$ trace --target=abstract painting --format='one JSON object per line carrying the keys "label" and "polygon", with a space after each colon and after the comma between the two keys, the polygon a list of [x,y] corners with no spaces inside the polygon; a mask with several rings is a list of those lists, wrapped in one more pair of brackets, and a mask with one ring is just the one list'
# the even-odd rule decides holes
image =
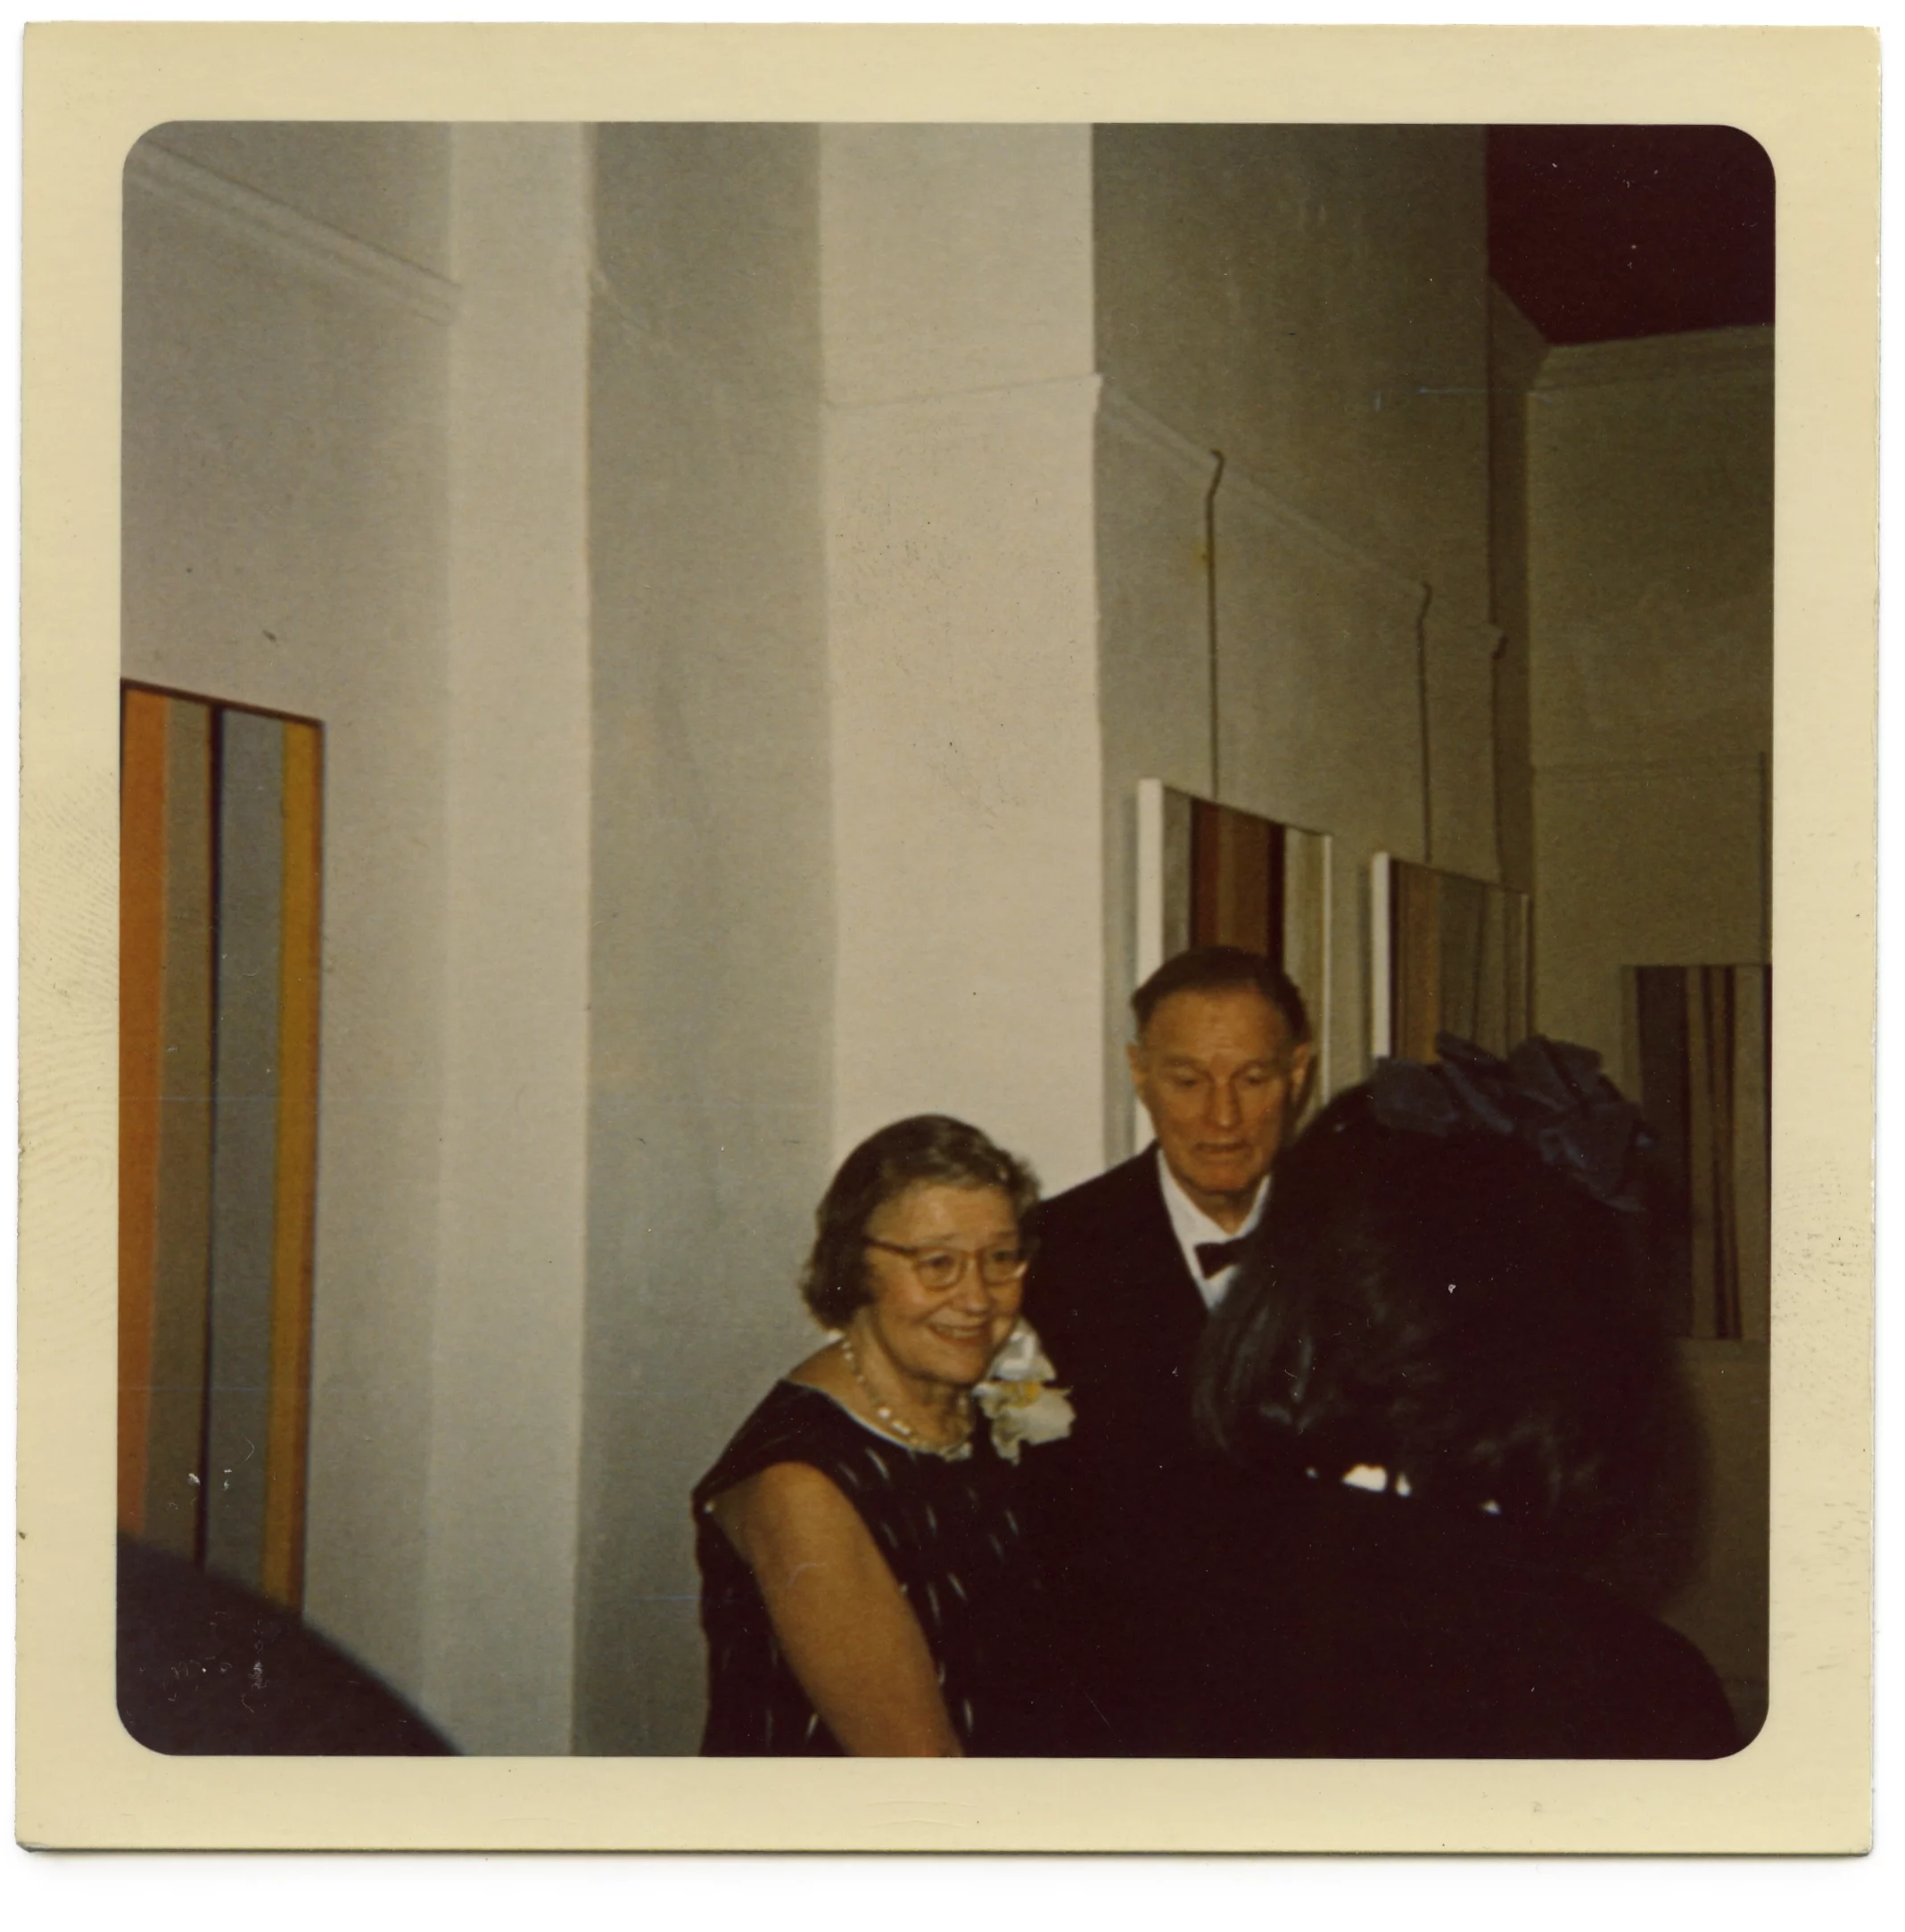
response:
{"label": "abstract painting", "polygon": [[1432,1061],[1436,1034],[1447,1031],[1503,1056],[1530,1031],[1530,903],[1527,894],[1379,853],[1372,868],[1372,1055]]}
{"label": "abstract painting", "polygon": [[1640,1102],[1655,1142],[1649,1173],[1652,1287],[1670,1332],[1696,1339],[1765,1341],[1769,1328],[1769,967],[1756,965],[1637,966],[1627,974],[1631,1058],[1638,1066]]}
{"label": "abstract painting", "polygon": [[[1304,997],[1314,1036],[1327,1060],[1327,1004],[1330,972],[1330,836],[1291,826],[1243,810],[1202,799],[1150,780],[1139,785],[1136,977],[1140,983],[1166,959],[1191,946],[1225,943],[1264,954],[1288,974]],[[1319,1066],[1315,1091],[1329,1092],[1327,1063]]]}
{"label": "abstract painting", "polygon": [[119,1519],[121,1531],[294,1607],[301,1599],[316,1144],[322,755],[318,723],[128,684],[121,713]]}

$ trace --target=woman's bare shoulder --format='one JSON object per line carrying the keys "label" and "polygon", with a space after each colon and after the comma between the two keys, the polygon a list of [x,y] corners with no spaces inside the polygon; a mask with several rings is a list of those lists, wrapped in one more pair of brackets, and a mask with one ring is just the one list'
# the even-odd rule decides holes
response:
{"label": "woman's bare shoulder", "polygon": [[709,1500],[710,1513],[738,1552],[755,1565],[778,1552],[793,1556],[819,1545],[835,1546],[866,1536],[859,1514],[834,1482],[820,1469],[797,1460],[772,1463]]}
{"label": "woman's bare shoulder", "polygon": [[[744,1556],[756,1540],[765,1536],[778,1542],[816,1536],[837,1538],[864,1532],[858,1512],[834,1481],[815,1465],[794,1457],[769,1464],[708,1499],[705,1507]],[[856,1408],[856,1391],[837,1349],[829,1342],[784,1375],[783,1382],[827,1396],[851,1416]]]}
{"label": "woman's bare shoulder", "polygon": [[783,1380],[798,1385],[815,1388],[827,1393],[837,1395],[853,1385],[838,1345],[829,1342],[801,1362],[786,1375]]}

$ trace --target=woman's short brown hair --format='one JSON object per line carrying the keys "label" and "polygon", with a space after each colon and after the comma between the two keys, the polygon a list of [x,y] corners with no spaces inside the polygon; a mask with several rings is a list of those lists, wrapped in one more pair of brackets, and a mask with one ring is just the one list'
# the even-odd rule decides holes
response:
{"label": "woman's short brown hair", "polygon": [[1038,1197],[1038,1180],[1028,1165],[1000,1148],[977,1128],[944,1115],[920,1115],[903,1119],[876,1132],[851,1152],[837,1172],[816,1211],[816,1238],[801,1279],[801,1292],[811,1311],[825,1325],[841,1327],[870,1297],[864,1250],[867,1226],[880,1208],[919,1184],[997,1189],[1007,1194],[1020,1226]]}

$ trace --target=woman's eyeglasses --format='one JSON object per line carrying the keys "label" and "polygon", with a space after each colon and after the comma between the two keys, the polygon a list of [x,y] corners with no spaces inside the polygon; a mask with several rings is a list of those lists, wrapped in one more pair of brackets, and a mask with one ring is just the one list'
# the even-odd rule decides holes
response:
{"label": "woman's eyeglasses", "polygon": [[1018,1244],[1000,1244],[975,1251],[952,1248],[907,1246],[864,1236],[865,1244],[907,1258],[921,1286],[934,1292],[951,1289],[963,1278],[969,1265],[976,1265],[983,1283],[998,1287],[1018,1278],[1027,1271],[1029,1258]]}

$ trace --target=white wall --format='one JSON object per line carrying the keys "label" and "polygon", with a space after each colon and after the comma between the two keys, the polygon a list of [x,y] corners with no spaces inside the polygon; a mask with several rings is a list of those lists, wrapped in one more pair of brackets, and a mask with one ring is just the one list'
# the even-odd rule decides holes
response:
{"label": "white wall", "polygon": [[[1536,1016],[1542,1031],[1593,1045],[1629,1094],[1639,1077],[1624,1029],[1620,968],[1638,964],[1753,963],[1769,959],[1767,772],[1771,750],[1772,331],[1741,329],[1552,350],[1540,362],[1527,399],[1527,598],[1536,882]],[[1702,1570],[1667,1614],[1701,1645],[1749,1713],[1764,1683],[1767,1622],[1767,1353],[1764,1342],[1699,1342],[1683,1345],[1707,1437],[1711,1475]]]}
{"label": "white wall", "polygon": [[135,676],[319,716],[328,728],[327,901],[309,1569],[310,1612],[471,1749],[692,1749],[701,1695],[686,1490],[766,1383],[812,1337],[793,1291],[814,1202],[841,1147],[899,1112],[946,1107],[977,1118],[1064,1185],[1099,1167],[1101,909],[1088,139],[1084,130],[607,128],[189,128],[143,169],[128,227],[127,670]]}
{"label": "white wall", "polygon": [[925,1110],[960,1114],[1033,1161],[1051,1189],[1084,1178],[1102,1166],[1101,753],[1092,461],[1093,409],[1090,131],[1083,128],[854,127],[821,131],[820,187],[825,415],[824,497],[832,747],[836,962],[832,1135],[837,1153],[894,1119]]}
{"label": "white wall", "polygon": [[1087,141],[1084,130],[644,127],[598,129],[590,418],[595,759],[589,1332],[576,1746],[583,1751],[692,1751],[702,1714],[702,1651],[687,1493],[752,1405],[818,1339],[795,1293],[815,1204],[838,1154],[876,1126],[926,1108],[967,1114],[1065,1184],[1098,1168],[1098,745],[1090,466],[1092,405]]}
{"label": "white wall", "polygon": [[326,725],[324,974],[307,1574],[307,1612],[471,1749],[565,1750],[571,1729],[583,1242],[589,736],[584,484],[588,207],[581,130],[168,127],[137,150],[128,170],[124,666],[128,676],[317,717]]}
{"label": "white wall", "polygon": [[451,275],[451,243],[449,228],[450,147],[447,128],[421,122],[174,122],[153,132],[153,144],[311,219],[334,235],[342,235],[441,277]]}
{"label": "white wall", "polygon": [[571,1737],[579,1491],[587,1152],[590,739],[587,430],[590,181],[586,129],[503,125],[458,128],[452,141],[453,259],[463,293],[449,363],[449,655],[446,782],[449,888],[444,923],[444,1093],[425,1577],[425,1705],[466,1750],[565,1752]]}
{"label": "white wall", "polygon": [[1099,356],[1109,384],[1201,445],[1224,448],[1227,458],[1331,533],[1471,612],[1486,609],[1485,239],[1481,130],[1458,128],[1157,125],[1099,128],[1093,143]]}
{"label": "white wall", "polygon": [[1497,817],[1503,883],[1530,892],[1535,879],[1530,698],[1528,470],[1530,389],[1550,346],[1510,299],[1492,285],[1489,290],[1489,485],[1491,613],[1503,635],[1495,666],[1495,717]]}
{"label": "white wall", "polygon": [[1620,970],[1624,964],[1752,963],[1767,958],[1765,773],[1771,738],[1771,331],[1742,329],[1555,350],[1540,363],[1528,406],[1529,608],[1537,877],[1537,1017],[1543,1030],[1594,1045],[1631,1082],[1621,1031]]}
{"label": "white wall", "polygon": [[[1098,442],[1106,868],[1108,1145],[1128,1145],[1130,1110],[1116,1089],[1132,974],[1133,788],[1144,776],[1334,836],[1332,1076],[1341,1086],[1365,1070],[1368,857],[1379,848],[1492,879],[1496,874],[1492,663],[1497,639],[1489,622],[1487,348],[1480,134],[1472,129],[1111,127],[1094,133],[1097,337],[1106,390]],[[1205,509],[1221,453],[1215,503],[1219,738],[1213,779]]]}
{"label": "white wall", "polygon": [[[300,141],[325,149],[324,130],[166,128],[135,152],[127,174],[124,396],[124,671],[134,678],[315,716],[326,723],[324,968],[307,1598],[309,1615],[414,1696],[425,1677],[423,1471],[429,1458],[443,1057],[441,988],[446,893],[446,405],[451,287],[424,269],[448,249],[447,132],[416,128],[388,136],[388,167],[336,179],[320,200],[329,225],[244,186],[251,175],[291,198],[326,171],[300,166]],[[213,175],[178,157],[202,149],[222,170]]]}
{"label": "white wall", "polygon": [[812,128],[606,126],[597,131],[598,276],[591,331],[590,454],[595,678],[589,1325],[576,1748],[587,1752],[686,1752],[699,1743],[703,1660],[687,1493],[772,1380],[814,1344],[795,1284],[829,1168],[834,929],[820,490],[818,135]]}

